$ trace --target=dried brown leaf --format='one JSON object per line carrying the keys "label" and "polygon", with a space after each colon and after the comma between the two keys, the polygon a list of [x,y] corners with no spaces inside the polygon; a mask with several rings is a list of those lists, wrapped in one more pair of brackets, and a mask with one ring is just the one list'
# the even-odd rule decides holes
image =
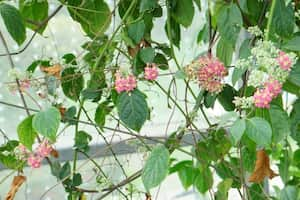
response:
{"label": "dried brown leaf", "polygon": [[258,183],[263,181],[265,177],[267,177],[271,179],[276,176],[278,176],[270,167],[270,162],[269,158],[264,149],[260,150],[258,150],[256,154],[257,158],[256,159],[255,168],[253,172],[249,178],[249,182],[253,182]]}
{"label": "dried brown leaf", "polygon": [[60,73],[62,69],[62,66],[59,64],[55,64],[49,67],[41,66],[40,67],[41,71],[47,74],[48,75],[54,76],[58,78],[59,80],[60,78]]}
{"label": "dried brown leaf", "polygon": [[22,184],[26,181],[26,177],[24,176],[15,176],[11,185],[10,190],[7,194],[5,198],[5,200],[13,200],[18,190]]}

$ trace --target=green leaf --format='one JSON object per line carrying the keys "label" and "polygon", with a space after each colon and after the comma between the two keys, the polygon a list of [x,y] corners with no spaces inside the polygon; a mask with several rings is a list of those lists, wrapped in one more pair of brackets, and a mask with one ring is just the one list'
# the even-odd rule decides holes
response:
{"label": "green leaf", "polygon": [[20,143],[21,143],[30,150],[32,150],[32,146],[34,143],[35,139],[37,135],[36,131],[33,129],[32,124],[33,119],[33,115],[28,117],[19,124],[17,130],[18,135]]}
{"label": "green leaf", "polygon": [[161,69],[161,70],[165,70],[169,69],[168,62],[168,61],[164,55],[159,53],[157,53],[155,57],[153,62],[157,65],[157,67]]}
{"label": "green leaf", "polygon": [[229,66],[231,64],[233,52],[234,50],[231,44],[221,38],[218,43],[217,48],[217,53],[216,53],[218,58],[226,65],[224,66]]}
{"label": "green leaf", "polygon": [[34,116],[32,121],[32,125],[35,130],[35,131],[49,139],[50,141],[55,142],[56,138],[56,134],[59,127],[60,122],[61,118],[60,112],[54,107],[52,107],[44,111],[42,111],[38,113]]}
{"label": "green leaf", "polygon": [[173,166],[170,170],[170,173],[178,171],[177,172],[182,185],[185,189],[186,190],[193,184],[195,177],[195,170],[193,166],[193,161],[187,160],[183,160],[185,161],[182,161]]}
{"label": "green leaf", "polygon": [[181,0],[177,1],[175,6],[176,7],[172,8],[172,16],[177,22],[178,23],[182,25],[187,28],[188,27],[191,25],[194,15],[194,7],[193,2],[194,1],[190,0],[179,1]]}
{"label": "green leaf", "polygon": [[62,79],[61,84],[64,94],[71,99],[75,101],[77,101],[78,100],[80,96],[80,92],[81,92],[84,86],[84,80],[83,76],[81,72],[76,72],[76,68],[74,67],[71,67],[64,69],[61,76]]}
{"label": "green leaf", "polygon": [[236,145],[242,137],[246,129],[246,123],[244,119],[237,119],[231,127],[230,130],[231,137],[233,141],[233,144]]}
{"label": "green leaf", "polygon": [[242,44],[239,50],[239,58],[244,59],[248,58],[251,54],[250,44],[251,40],[252,39],[245,39]]}
{"label": "green leaf", "polygon": [[233,102],[234,98],[237,94],[236,90],[231,86],[227,84],[226,84],[223,89],[222,92],[219,93],[217,97],[218,100],[222,106],[226,111],[233,111],[235,108],[235,104]]}
{"label": "green leaf", "polygon": [[202,40],[205,44],[206,43],[209,41],[209,31],[208,26],[206,23],[199,32],[197,37],[197,41],[198,45]]}
{"label": "green leaf", "polygon": [[290,161],[289,152],[287,150],[283,150],[282,153],[282,157],[280,157],[280,162],[278,166],[279,170],[279,173],[282,180],[285,184],[289,182],[290,178],[290,170],[289,172]]}
{"label": "green leaf", "polygon": [[247,119],[246,124],[246,133],[249,137],[251,139],[257,144],[264,147],[270,144],[271,144],[272,138],[272,130],[270,125],[267,121],[263,119],[258,117],[254,117],[254,118]]}
{"label": "green leaf", "polygon": [[62,167],[59,173],[59,176],[60,180],[63,180],[69,177],[70,177],[71,173],[71,167],[69,162],[66,162]]}
{"label": "green leaf", "polygon": [[111,21],[111,13],[108,4],[103,0],[88,0],[90,1],[82,0],[68,0],[68,10],[72,18],[76,21],[80,23],[83,30],[92,38],[97,35],[98,36],[104,33],[109,26]]}
{"label": "green leaf", "polygon": [[140,21],[139,21],[129,25],[128,28],[128,35],[135,43],[136,44],[140,43],[141,39],[144,37],[145,31],[145,24],[143,20],[142,20]]}
{"label": "green leaf", "polygon": [[158,5],[157,0],[141,0],[140,5],[140,12],[143,12],[148,10],[152,10],[158,7]]}
{"label": "green leaf", "polygon": [[237,82],[243,75],[246,71],[248,69],[246,68],[239,68],[235,67],[232,75],[232,85],[234,86]]}
{"label": "green leaf", "polygon": [[[26,23],[27,24],[25,25],[34,31],[38,30],[37,31],[42,34],[48,24],[46,23],[41,27],[39,27],[39,24],[42,24],[48,17],[48,2],[43,0],[44,1],[36,0],[29,0],[31,1],[25,0],[20,0],[19,2],[19,6],[20,12],[22,16]],[[28,23],[29,20],[35,23]]]}
{"label": "green leaf", "polygon": [[89,145],[88,145],[91,140],[92,140],[92,136],[91,136],[87,133],[84,131],[80,131],[76,133],[75,138],[75,142],[74,146],[77,150],[81,151],[86,152],[89,150]]}
{"label": "green leaf", "polygon": [[289,77],[289,79],[288,80],[299,87],[300,87],[300,62],[298,61],[294,66],[291,71]]}
{"label": "green leaf", "polygon": [[102,102],[104,103],[99,104],[96,110],[94,119],[98,126],[103,127],[105,124],[105,120],[107,115],[111,112],[112,108],[113,107],[108,106],[107,102]]}
{"label": "green leaf", "polygon": [[165,27],[165,31],[167,34],[168,39],[171,40],[172,40],[173,44],[179,49],[180,49],[181,31],[180,24],[176,22],[172,17],[170,20],[170,32],[168,35],[168,25],[166,21]]}
{"label": "green leaf", "polygon": [[76,56],[75,55],[71,53],[66,53],[68,54],[63,55],[63,57],[62,57],[65,63],[68,64],[77,65],[76,58]]}
{"label": "green leaf", "polygon": [[291,36],[293,34],[295,21],[294,17],[294,13],[293,9],[291,5],[286,6],[285,1],[286,0],[277,0],[276,3],[274,13],[276,14],[273,16],[272,25],[272,29],[280,36],[287,38]]}
{"label": "green leaf", "polygon": [[294,51],[300,51],[300,36],[294,36],[294,37],[284,43],[282,47],[289,50]]}
{"label": "green leaf", "polygon": [[243,21],[241,13],[237,5],[233,3],[231,3],[231,4],[222,8],[217,18],[217,24],[221,37],[234,47],[239,34],[241,28],[243,24]]}
{"label": "green leaf", "polygon": [[194,0],[194,1],[197,6],[199,10],[200,12],[201,10],[201,1],[199,0]]}
{"label": "green leaf", "polygon": [[233,181],[232,179],[226,179],[224,180],[218,184],[217,189],[218,187],[218,190],[215,196],[216,196],[215,200],[223,200],[228,199],[228,193],[232,185]]}
{"label": "green leaf", "polygon": [[145,48],[144,48],[140,50],[139,55],[141,59],[144,63],[152,63],[155,57],[155,50],[153,48],[149,47]]}
{"label": "green leaf", "polygon": [[14,7],[8,4],[2,3],[0,5],[0,12],[7,30],[10,34],[13,39],[20,45],[25,41],[26,37],[26,33],[25,26],[22,19],[20,12]]}
{"label": "green leaf", "polygon": [[147,160],[142,173],[142,180],[145,187],[147,191],[157,186],[164,180],[168,173],[169,157],[169,152],[165,147],[160,145],[161,146],[156,146],[152,151],[148,159]]}
{"label": "green leaf", "polygon": [[291,123],[291,137],[300,144],[300,100],[298,99],[293,105],[293,109],[290,115]]}
{"label": "green leaf", "polygon": [[255,164],[256,160],[256,153],[255,149],[247,148],[249,147],[244,146],[241,151],[242,156],[242,160],[243,166],[248,172],[252,172],[254,169]]}
{"label": "green leaf", "polygon": [[141,128],[144,123],[148,117],[149,111],[145,97],[145,95],[138,90],[137,89],[130,93],[123,92],[120,96],[117,103],[117,107],[118,113],[122,122],[123,122],[130,128],[136,131],[140,131]]}
{"label": "green leaf", "polygon": [[299,199],[299,195],[298,194],[299,192],[296,186],[292,186],[288,185],[286,186],[281,190],[280,195],[280,200],[294,200]]}
{"label": "green leaf", "polygon": [[290,134],[290,126],[288,114],[280,107],[277,105],[271,105],[270,110],[269,108],[270,115],[270,119],[273,132],[273,142],[276,143],[280,142],[283,139]]}
{"label": "green leaf", "polygon": [[80,173],[75,173],[73,177],[72,184],[72,186],[76,187],[77,186],[81,185],[82,183],[82,177]]}
{"label": "green leaf", "polygon": [[194,184],[198,191],[203,194],[209,190],[213,185],[213,177],[211,172],[208,166],[200,165],[198,170],[197,171],[198,175],[196,176]]}

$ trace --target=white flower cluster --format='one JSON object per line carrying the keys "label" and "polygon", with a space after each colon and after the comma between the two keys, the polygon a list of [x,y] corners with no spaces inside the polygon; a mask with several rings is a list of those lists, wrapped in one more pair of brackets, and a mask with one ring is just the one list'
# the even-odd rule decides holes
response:
{"label": "white flower cluster", "polygon": [[237,97],[234,97],[233,103],[234,103],[236,107],[243,109],[247,109],[252,107],[254,102],[254,98],[252,96],[250,97],[241,97],[235,96]]}
{"label": "white flower cluster", "polygon": [[247,29],[249,33],[253,35],[259,37],[257,36],[262,36],[263,34],[261,30],[260,30],[258,26],[254,26],[250,27]]}
{"label": "white flower cluster", "polygon": [[[250,73],[248,79],[248,85],[252,86],[257,88],[261,86],[271,77],[274,79],[278,80],[281,84],[285,82],[289,74],[289,70],[282,69],[278,60],[279,59],[280,51],[271,41],[265,41],[259,40],[256,44],[251,50],[251,55],[246,59],[241,59],[237,62],[236,67],[239,68],[248,69]],[[286,55],[292,61],[291,66],[295,64],[297,59],[295,53],[286,53]]]}

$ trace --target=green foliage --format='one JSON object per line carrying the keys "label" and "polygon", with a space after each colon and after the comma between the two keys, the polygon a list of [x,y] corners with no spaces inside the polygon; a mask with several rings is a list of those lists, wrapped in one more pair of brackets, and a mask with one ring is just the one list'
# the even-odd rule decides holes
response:
{"label": "green foliage", "polygon": [[75,149],[83,152],[87,152],[89,149],[89,145],[88,145],[91,140],[92,140],[92,136],[91,136],[87,133],[84,131],[78,131],[75,136],[75,143],[74,145]]}
{"label": "green foliage", "polygon": [[15,148],[18,146],[19,142],[14,140],[11,140],[1,146],[0,147],[0,163],[4,165],[6,168],[15,170],[19,170],[23,168],[24,164],[24,162],[17,159],[14,153]]}
{"label": "green foliage", "polygon": [[270,125],[267,121],[263,119],[258,117],[254,117],[246,120],[246,134],[257,144],[264,147],[269,145],[270,143],[271,145],[272,135],[272,130]]}
{"label": "green foliage", "polygon": [[103,127],[105,124],[105,120],[107,115],[111,112],[112,108],[112,107],[108,105],[108,102],[102,102],[104,103],[100,103],[97,108],[96,111],[94,119],[97,124],[101,127]]}
{"label": "green foliage", "polygon": [[139,55],[141,59],[144,63],[152,63],[155,57],[155,50],[153,48],[147,47],[148,48],[144,48],[140,50]]}
{"label": "green foliage", "polygon": [[148,159],[147,160],[143,170],[142,176],[142,180],[145,187],[147,191],[157,186],[164,180],[168,173],[169,157],[169,153],[167,149],[163,146],[156,146],[152,151]]}
{"label": "green foliage", "polygon": [[195,183],[194,184],[198,191],[203,194],[207,192],[213,185],[213,176],[211,171],[208,166],[202,165],[200,165],[197,172],[199,172],[198,173],[195,179]]}
{"label": "green foliage", "polygon": [[224,66],[229,66],[231,64],[232,58],[233,53],[234,49],[231,44],[221,38],[218,43],[216,53],[217,57],[226,65]]}
{"label": "green foliage", "polygon": [[141,0],[140,7],[140,12],[144,12],[145,11],[154,9],[158,7],[158,4],[156,0]]}
{"label": "green foliage", "polygon": [[194,15],[194,10],[193,1],[191,0],[179,1],[181,0],[175,0],[177,1],[172,1],[172,6],[173,6],[171,11],[172,16],[177,23],[183,25],[184,27],[188,27],[191,25]]}
{"label": "green foliage", "polygon": [[287,186],[281,190],[280,195],[280,200],[288,200],[299,199],[299,191],[297,187],[295,186],[291,186],[289,185]]}
{"label": "green foliage", "polygon": [[215,199],[217,200],[221,200],[228,199],[228,191],[229,191],[231,187],[233,182],[232,179],[226,179],[224,180],[218,184],[217,189],[218,187],[218,191],[216,192]]}
{"label": "green foliage", "polygon": [[[20,12],[24,20],[27,27],[35,31],[38,31],[39,33],[43,33],[47,25],[45,22],[48,16],[48,2],[46,1],[33,0],[29,1],[24,0],[20,0],[19,2],[19,6]],[[40,24],[43,24],[43,26],[40,26]]]}
{"label": "green foliage", "polygon": [[233,111],[235,108],[235,106],[233,102],[234,98],[237,94],[236,90],[232,87],[230,85],[226,84],[223,89],[221,93],[218,94],[217,98],[220,103],[226,111]]}
{"label": "green foliage", "polygon": [[104,33],[109,26],[111,21],[111,15],[109,7],[105,1],[103,0],[92,0],[88,1],[82,0],[67,0],[67,1],[69,5],[68,10],[70,14],[73,19],[81,24],[81,26],[85,32],[86,33],[92,38],[95,36],[98,36]]}
{"label": "green foliage", "polygon": [[230,130],[231,137],[234,145],[236,145],[242,137],[246,129],[246,121],[243,119],[237,119],[231,127]]}
{"label": "green foliage", "polygon": [[20,143],[21,143],[30,150],[32,150],[32,146],[34,143],[35,139],[37,135],[37,133],[33,128],[32,124],[33,118],[35,116],[29,116],[20,123],[17,129],[19,139]]}
{"label": "green foliage", "polygon": [[287,38],[291,37],[292,33],[293,35],[294,26],[295,22],[293,9],[291,5],[292,4],[286,5],[284,0],[277,0],[276,3],[274,12],[276,13],[273,18],[273,22],[272,27],[275,33],[282,37]]}
{"label": "green foliage", "polygon": [[137,22],[129,25],[128,28],[128,36],[136,43],[134,44],[138,44],[141,41],[144,36],[145,32],[145,24],[143,20],[141,20]]}
{"label": "green foliage", "polygon": [[136,131],[139,131],[146,120],[148,116],[149,110],[147,105],[146,98],[144,94],[138,90],[134,90],[133,92],[129,93],[124,92],[120,94],[117,104],[117,108],[119,116],[122,122],[126,124],[128,127]]}
{"label": "green foliage", "polygon": [[170,173],[177,172],[182,185],[185,189],[186,190],[192,185],[193,185],[196,175],[196,170],[193,165],[193,162],[189,160],[185,160],[178,163],[171,168],[170,169]]}
{"label": "green foliage", "polygon": [[61,117],[60,113],[56,108],[52,107],[48,109],[40,112],[35,115],[32,120],[32,126],[36,132],[44,136],[50,140],[50,141],[55,142],[56,138],[56,134],[60,124]]}
{"label": "green foliage", "polygon": [[279,106],[275,105],[271,105],[271,107],[269,111],[270,113],[270,117],[271,125],[273,133],[273,141],[274,143],[278,143],[279,142],[290,134],[290,126],[288,114]]}
{"label": "green foliage", "polygon": [[77,69],[74,67],[70,67],[63,70],[62,75],[61,74],[62,80],[61,85],[64,93],[67,97],[75,101],[77,101],[78,100],[80,96],[80,92],[81,92],[84,86],[84,80],[83,76],[81,72],[77,72]]}
{"label": "green foliage", "polygon": [[26,37],[26,32],[22,17],[19,11],[14,7],[8,4],[2,3],[0,3],[0,13],[2,17],[8,32],[9,32],[11,36],[15,41],[19,45],[20,45],[25,41]]}
{"label": "green foliage", "polygon": [[243,24],[242,16],[240,11],[237,5],[232,3],[232,4],[223,7],[220,12],[217,19],[217,26],[218,24],[220,34],[222,38],[234,47],[239,33],[241,28]]}

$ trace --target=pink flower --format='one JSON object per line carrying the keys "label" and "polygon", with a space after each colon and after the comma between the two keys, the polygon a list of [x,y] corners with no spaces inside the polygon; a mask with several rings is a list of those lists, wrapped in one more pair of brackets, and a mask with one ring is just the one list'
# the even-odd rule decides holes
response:
{"label": "pink flower", "polygon": [[129,75],[126,80],[127,81],[126,88],[125,88],[127,92],[133,91],[136,87],[137,86],[137,82],[135,76],[131,75]]}
{"label": "pink flower", "polygon": [[30,154],[32,155],[29,155],[27,162],[29,166],[31,166],[33,168],[39,168],[41,165],[42,158],[38,155],[34,154]]}
{"label": "pink flower", "polygon": [[51,152],[53,149],[52,147],[47,140],[43,140],[45,141],[42,141],[39,145],[36,150],[36,154],[42,158],[49,156]]}
{"label": "pink flower", "polygon": [[223,90],[223,85],[222,81],[223,79],[227,74],[227,70],[222,62],[220,62],[217,58],[201,57],[198,62],[199,62],[200,67],[198,71],[198,77],[199,85],[206,90],[212,93],[218,93]]}
{"label": "pink flower", "polygon": [[133,75],[129,75],[126,77],[123,76],[119,73],[121,72],[117,72],[115,76],[116,76],[115,84],[115,88],[118,93],[125,91],[129,92],[135,89],[137,85],[137,83],[136,79]]}
{"label": "pink flower", "polygon": [[126,88],[127,80],[125,78],[121,77],[122,76],[118,73],[116,73],[115,88],[118,93],[120,93],[126,90]]}
{"label": "pink flower", "polygon": [[256,107],[261,108],[268,108],[270,107],[270,103],[272,100],[272,93],[267,89],[257,89],[257,90],[254,94],[254,103]]}
{"label": "pink flower", "polygon": [[29,153],[28,149],[22,144],[21,143],[16,147],[15,152],[15,153],[19,159],[23,160],[27,160],[26,159]]}
{"label": "pink flower", "polygon": [[147,66],[144,70],[144,76],[146,80],[148,80],[152,81],[156,79],[157,79],[158,75],[158,70],[155,64],[150,64],[152,65],[147,65]]}
{"label": "pink flower", "polygon": [[273,99],[274,98],[275,98],[281,93],[282,89],[282,85],[279,81],[275,79],[273,81],[272,79],[270,80],[269,81],[265,83],[265,89],[269,91],[271,94]]}
{"label": "pink flower", "polygon": [[20,82],[21,90],[23,91],[30,88],[30,80],[26,79],[27,80],[21,80]]}
{"label": "pink flower", "polygon": [[292,61],[291,59],[285,52],[281,51],[280,50],[279,55],[277,58],[278,63],[280,67],[284,70],[288,70],[289,71],[291,69],[292,65]]}

